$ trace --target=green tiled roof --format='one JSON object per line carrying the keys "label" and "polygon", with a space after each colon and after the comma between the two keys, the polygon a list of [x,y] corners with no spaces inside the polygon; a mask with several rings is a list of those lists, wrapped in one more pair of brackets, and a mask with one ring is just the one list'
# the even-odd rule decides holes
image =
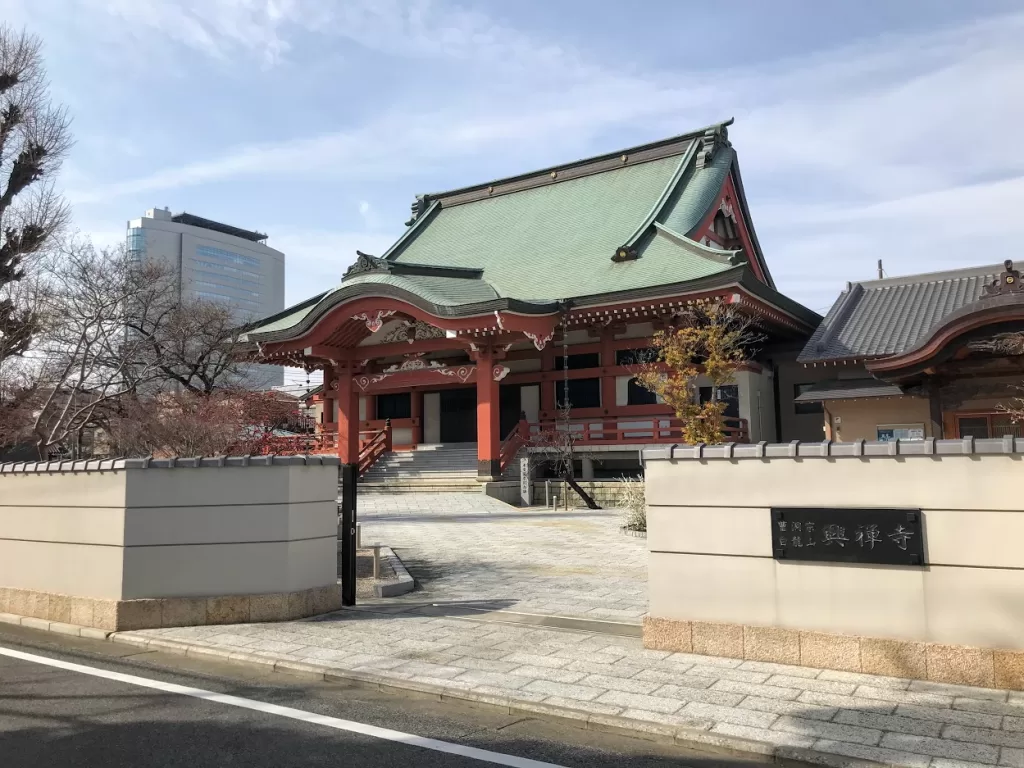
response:
{"label": "green tiled roof", "polygon": [[[504,308],[531,314],[552,314],[561,300],[586,303],[587,298],[638,292],[647,295],[664,285],[676,290],[695,280],[704,290],[718,280],[724,283],[757,281],[743,260],[760,257],[760,252],[743,256],[708,248],[688,237],[706,217],[735,165],[735,155],[725,136],[727,123],[663,141],[512,178],[418,198],[408,231],[379,259],[360,253],[360,260],[335,289],[273,317],[250,333],[284,335],[307,327],[332,306],[353,296],[380,294],[410,300],[439,315],[477,314]],[[778,307],[788,302],[770,286],[757,283]],[[636,258],[612,261],[619,247],[635,250]]]}
{"label": "green tiled roof", "polygon": [[616,249],[625,243],[648,215],[691,152],[682,158],[674,156],[491,198],[436,210],[415,236],[388,257],[398,262],[409,261],[423,264],[483,267],[485,278],[501,296],[550,301],[679,282],[723,268],[722,264],[695,257],[662,238],[650,238],[638,248],[640,259],[615,264],[610,260]]}
{"label": "green tiled roof", "polygon": [[670,198],[660,219],[669,228],[684,235],[689,235],[703,220],[718,196],[735,160],[735,153],[732,148],[724,147],[715,154],[710,164],[699,170],[690,168]]}
{"label": "green tiled roof", "polygon": [[483,303],[500,297],[488,282],[482,279],[467,279],[427,275],[400,275],[385,273],[366,273],[353,276],[345,280],[343,285],[347,287],[355,285],[389,285],[412,293],[435,305],[453,307],[466,304]]}

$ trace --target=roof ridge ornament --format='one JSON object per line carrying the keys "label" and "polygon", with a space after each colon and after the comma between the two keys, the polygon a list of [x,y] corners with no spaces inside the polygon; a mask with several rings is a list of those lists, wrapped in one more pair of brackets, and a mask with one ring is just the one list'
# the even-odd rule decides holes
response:
{"label": "roof ridge ornament", "polygon": [[383,258],[370,255],[357,250],[357,259],[355,263],[349,267],[344,274],[343,280],[353,276],[366,273],[381,272],[390,273],[391,263]]}
{"label": "roof ridge ornament", "polygon": [[718,147],[729,147],[731,144],[728,139],[728,132],[727,127],[728,123],[714,126],[708,128],[700,139],[701,146],[696,159],[696,169],[702,169],[709,165]]}
{"label": "roof ridge ornament", "polygon": [[1024,293],[1024,286],[1021,281],[1021,272],[1015,269],[1012,259],[1004,262],[1004,270],[995,281],[985,286],[984,296],[1011,295]]}
{"label": "roof ridge ornament", "polygon": [[631,246],[623,245],[618,248],[612,257],[612,261],[617,263],[621,262],[634,260],[638,259],[638,253],[636,248]]}
{"label": "roof ridge ornament", "polygon": [[405,222],[405,226],[410,227],[425,213],[430,203],[430,196],[426,194],[416,195],[416,196],[411,208],[411,216],[409,220]]}

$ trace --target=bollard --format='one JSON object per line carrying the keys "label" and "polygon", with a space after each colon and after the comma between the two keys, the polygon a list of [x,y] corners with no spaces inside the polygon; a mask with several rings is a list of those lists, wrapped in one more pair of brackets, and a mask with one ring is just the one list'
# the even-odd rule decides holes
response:
{"label": "bollard", "polygon": [[361,523],[356,523],[356,550],[361,549]]}
{"label": "bollard", "polygon": [[551,485],[550,480],[545,480],[545,501],[546,507],[551,508]]}
{"label": "bollard", "polygon": [[380,549],[381,545],[379,542],[373,544],[373,580],[380,580]]}

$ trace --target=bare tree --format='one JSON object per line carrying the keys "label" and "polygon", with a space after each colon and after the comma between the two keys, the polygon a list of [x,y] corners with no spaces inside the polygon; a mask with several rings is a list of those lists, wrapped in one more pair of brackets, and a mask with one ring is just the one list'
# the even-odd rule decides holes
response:
{"label": "bare tree", "polygon": [[66,453],[83,429],[94,425],[125,395],[136,390],[140,382],[153,379],[153,365],[139,364],[144,341],[126,330],[139,292],[139,284],[131,263],[117,251],[97,251],[88,243],[71,241],[59,246],[45,267],[46,288],[40,300],[40,321],[36,344],[27,354],[35,394],[34,411],[30,431],[41,460],[54,452]]}
{"label": "bare tree", "polygon": [[275,449],[275,436],[278,430],[291,426],[297,417],[297,403],[272,392],[257,392],[245,390],[228,390],[204,394],[185,389],[141,398],[128,398],[120,412],[109,420],[109,429],[117,454],[127,456],[205,456],[222,455],[230,452],[242,454],[263,454]]}
{"label": "bare tree", "polygon": [[[158,262],[134,266],[133,276],[136,286],[133,297],[133,308],[127,320],[132,336],[145,343],[139,345],[137,365],[147,376],[155,379],[160,389],[177,388],[200,394],[210,394],[218,390],[237,388],[244,383],[246,370],[241,358],[239,337],[243,329],[231,307],[204,299],[182,299],[177,288],[178,274],[173,268]],[[130,260],[122,250],[121,257]]]}
{"label": "bare tree", "polygon": [[53,181],[63,158],[71,146],[70,123],[66,108],[51,104],[39,39],[0,24],[0,363],[8,357],[25,354],[38,327],[38,317],[32,304],[24,304],[12,286],[25,277],[26,259],[40,251],[69,221],[69,210],[64,200],[54,191]]}

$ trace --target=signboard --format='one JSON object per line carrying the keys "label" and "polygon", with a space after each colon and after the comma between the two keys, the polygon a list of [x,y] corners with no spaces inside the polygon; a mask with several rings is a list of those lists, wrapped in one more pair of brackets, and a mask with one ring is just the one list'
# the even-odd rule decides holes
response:
{"label": "signboard", "polygon": [[531,459],[527,456],[520,457],[520,488],[521,502],[523,506],[532,506],[533,500],[533,488],[531,466]]}
{"label": "signboard", "polygon": [[861,563],[921,566],[925,565],[922,515],[920,510],[863,508],[771,508],[771,528],[773,557],[778,560]]}
{"label": "signboard", "polygon": [[897,439],[902,440],[923,440],[925,436],[924,424],[904,424],[902,425],[879,425],[876,429],[876,439],[881,442],[889,442]]}

